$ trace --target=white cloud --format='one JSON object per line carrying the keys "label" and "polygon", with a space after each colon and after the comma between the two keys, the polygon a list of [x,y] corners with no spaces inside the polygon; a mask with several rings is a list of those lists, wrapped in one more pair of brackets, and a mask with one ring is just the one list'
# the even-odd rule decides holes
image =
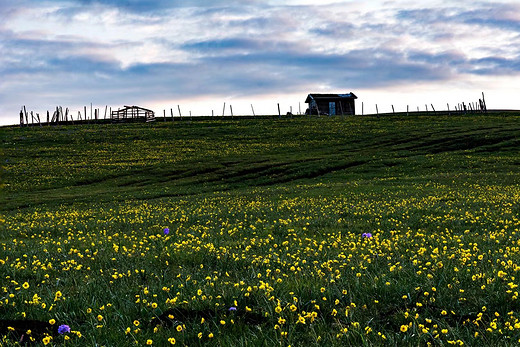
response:
{"label": "white cloud", "polygon": [[517,98],[507,99],[520,72],[520,5],[487,1],[439,1],[420,2],[399,0],[310,2],[305,0],[273,1],[196,1],[187,6],[174,1],[120,1],[110,0],[28,1],[19,2],[8,0],[0,5],[0,13],[9,14],[0,26],[0,71],[3,77],[0,88],[0,123],[15,122],[19,106],[31,103],[36,108],[53,108],[56,103],[78,105],[97,100],[102,103],[119,105],[129,98],[150,107],[191,101],[233,99],[256,101],[271,95],[294,102],[295,95],[321,90],[324,85],[332,91],[353,91],[361,97],[378,98],[386,104],[393,92],[414,101],[420,97],[446,99],[456,92],[462,96],[467,91],[475,95],[488,88],[503,96],[504,106]]}

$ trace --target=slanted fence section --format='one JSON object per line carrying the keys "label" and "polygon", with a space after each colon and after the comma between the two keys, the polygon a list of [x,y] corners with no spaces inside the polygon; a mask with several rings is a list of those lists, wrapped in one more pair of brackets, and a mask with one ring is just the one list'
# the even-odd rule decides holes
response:
{"label": "slanted fence section", "polygon": [[124,106],[124,108],[116,110],[111,112],[111,119],[113,122],[117,122],[134,121],[139,119],[143,119],[147,122],[155,121],[155,114],[152,110],[136,106]]}

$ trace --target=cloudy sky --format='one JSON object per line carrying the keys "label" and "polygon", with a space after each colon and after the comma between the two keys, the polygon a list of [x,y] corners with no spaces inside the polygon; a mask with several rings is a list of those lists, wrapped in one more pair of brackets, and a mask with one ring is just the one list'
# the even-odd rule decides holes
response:
{"label": "cloudy sky", "polygon": [[392,103],[399,110],[432,104],[438,109],[464,101],[477,101],[484,91],[489,108],[520,108],[520,1],[372,0],[368,1],[246,0],[239,1],[205,0],[183,1],[171,0],[0,0],[0,124],[15,124],[22,105],[41,114],[60,105],[70,108],[75,114],[86,105],[119,107],[130,104],[152,108],[157,112],[179,106],[186,113],[192,111],[194,115],[221,114],[223,103],[232,104],[235,114],[250,114],[252,103],[257,114],[276,114],[279,102],[283,112],[305,107],[304,101],[307,93],[352,92],[358,95],[358,111],[363,101],[365,113],[374,112],[376,102],[380,112],[390,111]]}

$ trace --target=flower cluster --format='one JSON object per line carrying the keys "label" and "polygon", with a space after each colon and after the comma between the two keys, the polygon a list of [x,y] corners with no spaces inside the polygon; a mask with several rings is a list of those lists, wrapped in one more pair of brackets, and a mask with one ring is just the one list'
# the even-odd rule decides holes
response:
{"label": "flower cluster", "polygon": [[[363,171],[334,170],[321,179],[322,169],[305,173],[306,179],[271,186],[286,163],[256,162],[243,171],[233,167],[236,162],[270,150],[287,154],[301,144],[297,141],[281,144],[271,141],[262,146],[208,144],[199,138],[172,143],[142,142],[131,149],[115,144],[116,153],[128,151],[129,159],[114,159],[105,146],[94,151],[88,145],[85,152],[97,155],[99,171],[92,175],[72,160],[67,168],[54,167],[38,156],[30,166],[18,165],[6,168],[7,174],[17,177],[33,167],[40,173],[38,182],[20,180],[8,188],[32,199],[31,188],[49,188],[55,174],[64,176],[63,185],[82,178],[81,192],[96,197],[97,183],[85,188],[94,178],[117,172],[131,197],[114,193],[110,198],[42,205],[9,210],[0,214],[0,291],[0,319],[41,320],[39,325],[48,328],[47,335],[33,327],[21,333],[13,327],[1,338],[17,344],[21,336],[40,340],[35,343],[83,345],[93,343],[112,345],[226,345],[232,341],[249,346],[270,342],[282,345],[417,345],[482,344],[513,345],[520,340],[519,280],[520,228],[520,188],[516,183],[515,165],[519,158],[514,150],[479,161],[471,157],[484,154],[467,151],[431,156],[427,150],[437,150],[436,142],[414,154],[427,169],[439,163],[448,173],[439,177],[428,174],[413,176],[406,170],[394,171],[379,158],[371,164],[385,166],[368,180]],[[136,164],[140,169],[155,161],[163,168],[177,161],[187,167],[186,172],[167,172],[187,185],[196,182],[184,195],[168,189],[159,178],[141,190],[139,172],[131,171]],[[229,154],[228,160],[206,170],[215,182],[220,182],[220,169],[237,175],[208,194],[197,190],[209,188],[193,167],[194,162]],[[494,174],[453,171],[454,166],[479,167],[476,163],[498,166]],[[266,179],[233,191],[233,183],[247,181],[258,171]],[[337,123],[331,130],[340,147],[346,129]],[[348,136],[364,136],[365,128],[351,128]],[[68,188],[55,187],[61,196],[69,196]],[[415,148],[413,144],[399,144],[399,156],[403,149]],[[204,154],[194,154],[197,143],[204,147]],[[332,147],[322,145],[320,155]],[[289,174],[299,175],[300,171],[290,169]],[[131,133],[134,124],[123,130]],[[148,194],[156,199],[140,199]]]}

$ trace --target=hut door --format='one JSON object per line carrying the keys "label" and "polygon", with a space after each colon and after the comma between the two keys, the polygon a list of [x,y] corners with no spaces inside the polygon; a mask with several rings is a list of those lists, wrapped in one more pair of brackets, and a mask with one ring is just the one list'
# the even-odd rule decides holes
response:
{"label": "hut door", "polygon": [[336,115],[336,103],[334,102],[329,102],[329,115]]}

